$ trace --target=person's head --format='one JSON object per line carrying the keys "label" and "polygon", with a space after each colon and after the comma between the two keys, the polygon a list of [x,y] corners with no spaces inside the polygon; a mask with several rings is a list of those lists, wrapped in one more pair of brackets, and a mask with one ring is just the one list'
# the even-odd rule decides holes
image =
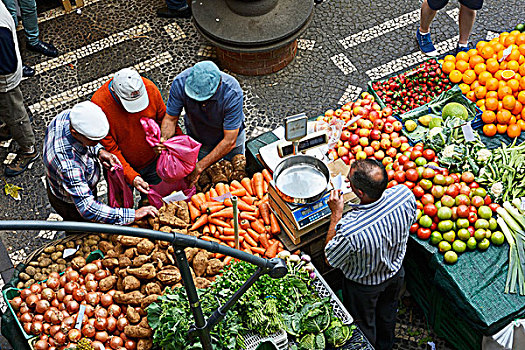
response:
{"label": "person's head", "polygon": [[201,61],[193,66],[186,80],[184,88],[187,96],[197,101],[205,101],[212,97],[215,93],[220,83],[221,79],[220,71],[216,64],[211,61]]}
{"label": "person's head", "polygon": [[370,159],[365,159],[363,160],[356,160],[352,165],[348,176],[353,192],[361,199],[361,203],[365,204],[373,202],[380,198],[387,187],[388,181],[387,173],[385,168],[381,163],[376,160]]}
{"label": "person's head", "polygon": [[140,75],[136,70],[129,68],[125,68],[116,73],[111,84],[111,87],[120,101],[125,110],[130,113],[137,113],[143,111],[149,104],[149,100],[145,85]]}
{"label": "person's head", "polygon": [[89,101],[85,101],[77,104],[73,107],[70,113],[70,130],[73,137],[85,146],[94,146],[109,133],[109,124],[106,115],[99,106]]}

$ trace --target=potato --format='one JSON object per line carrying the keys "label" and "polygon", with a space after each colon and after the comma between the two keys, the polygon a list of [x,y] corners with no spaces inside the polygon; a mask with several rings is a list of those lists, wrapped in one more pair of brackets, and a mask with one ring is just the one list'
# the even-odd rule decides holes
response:
{"label": "potato", "polygon": [[29,288],[32,284],[36,283],[35,279],[31,279],[27,281],[26,281],[24,286],[25,288]]}
{"label": "potato", "polygon": [[39,263],[39,267],[47,267],[53,263],[53,261],[49,258],[43,258]]}
{"label": "potato", "polygon": [[163,263],[167,263],[168,261],[168,259],[165,253],[161,251],[157,251],[152,254],[151,257],[152,262],[156,262],[159,261]]}
{"label": "potato", "polygon": [[240,154],[233,156],[231,163],[234,171],[245,171],[246,169],[246,158],[244,155]]}
{"label": "potato", "polygon": [[45,275],[41,273],[36,273],[34,277],[35,280],[39,282],[44,280],[47,279],[47,275]]}
{"label": "potato", "polygon": [[[158,241],[156,242],[159,247],[164,249],[170,247],[170,242],[164,241]],[[168,231],[168,232],[172,232],[170,231],[172,230]]]}
{"label": "potato", "polygon": [[24,272],[21,272],[19,275],[20,280],[23,281],[27,281],[31,279],[31,276],[28,274]]}
{"label": "potato", "polygon": [[230,179],[231,181],[236,180],[240,182],[243,178],[248,177],[246,172],[244,171],[240,171],[237,170],[233,171],[230,177]]}
{"label": "potato", "polygon": [[113,249],[109,250],[105,255],[104,253],[105,257],[110,258],[118,258],[119,256],[119,254],[115,251]]}
{"label": "potato", "polygon": [[141,285],[139,280],[136,277],[132,276],[126,276],[123,281],[124,290],[127,291],[135,290],[140,288]]}
{"label": "potato", "polygon": [[143,279],[150,279],[155,278],[156,274],[156,270],[153,264],[147,263],[149,264],[145,264],[139,268],[133,268],[127,269],[128,273],[138,278]]}
{"label": "potato", "polygon": [[62,244],[57,244],[55,247],[55,251],[63,251],[65,248],[66,247]]}
{"label": "potato", "polygon": [[188,263],[192,263],[193,260],[195,256],[199,251],[199,248],[196,248],[188,247],[184,249],[186,257],[188,261]]}
{"label": "potato", "polygon": [[103,279],[99,282],[99,287],[101,291],[105,292],[110,290],[114,288],[116,284],[117,280],[117,276],[110,276]]}
{"label": "potato", "polygon": [[149,282],[151,283],[147,283],[144,287],[144,293],[148,295],[157,294],[162,294],[162,292],[161,285],[157,283],[153,282]]}
{"label": "potato", "polygon": [[124,268],[132,265],[130,264],[132,263],[130,258],[123,256],[119,256],[118,259],[118,263],[120,268]]}
{"label": "potato", "polygon": [[141,308],[144,310],[152,303],[157,301],[157,299],[161,296],[158,294],[151,294],[153,295],[149,295],[142,300],[141,304]]}
{"label": "potato", "polygon": [[209,260],[206,272],[207,275],[213,275],[211,276],[218,274],[222,269],[224,265],[223,264],[219,259],[212,259],[210,260]]}
{"label": "potato", "polygon": [[205,278],[201,277],[196,277],[194,281],[196,288],[202,289],[203,288],[208,288],[211,284],[211,282]]}
{"label": "potato", "polygon": [[51,258],[53,261],[57,261],[58,259],[62,258],[63,253],[61,252],[56,252],[51,254]]}
{"label": "potato", "polygon": [[61,258],[62,259],[57,259],[56,263],[58,264],[62,264],[66,265],[67,263],[67,261],[65,259]]}
{"label": "potato", "polygon": [[44,248],[43,252],[48,254],[55,253],[53,252],[57,251],[55,246],[49,246],[45,248]]}
{"label": "potato", "polygon": [[124,334],[128,337],[137,338],[148,338],[152,337],[153,333],[152,329],[144,328],[140,326],[136,326],[131,325],[127,326],[126,326],[124,330]]}
{"label": "potato", "polygon": [[153,341],[152,339],[148,339],[144,338],[138,340],[136,350],[151,350],[153,346]]}
{"label": "potato", "polygon": [[16,288],[21,289],[23,289],[25,285],[24,282],[21,281],[17,283]]}
{"label": "potato", "polygon": [[137,310],[136,311],[134,307],[128,307],[126,313],[126,317],[129,322],[133,324],[136,324],[140,322],[141,321],[141,317]]}
{"label": "potato", "polygon": [[124,304],[129,305],[140,306],[140,304],[145,297],[140,291],[133,291],[128,293],[124,293],[120,291],[117,291],[114,296],[114,301],[119,304]]}
{"label": "potato", "polygon": [[189,210],[187,202],[183,201],[178,201],[174,204],[176,204],[176,216],[180,218],[183,221],[188,224],[190,223],[190,217]]}
{"label": "potato", "polygon": [[58,264],[54,263],[56,264],[51,264],[49,267],[49,271],[52,272],[57,272],[61,271],[60,268],[59,264]]}
{"label": "potato", "polygon": [[180,272],[178,268],[174,266],[165,266],[162,271],[157,272],[157,279],[163,284],[165,284],[170,285],[178,282],[181,280],[181,276]]}
{"label": "potato", "polygon": [[40,266],[39,265],[39,262],[37,261],[31,261],[30,263],[29,261],[29,266],[36,267]]}
{"label": "potato", "polygon": [[65,243],[65,247],[68,248],[76,248],[76,245],[74,241],[69,241]]}
{"label": "potato", "polygon": [[143,238],[138,237],[134,237],[119,235],[118,237],[118,241],[121,245],[126,246],[137,246],[137,245]]}
{"label": "potato", "polygon": [[113,250],[114,249],[114,245],[106,241],[100,241],[98,245],[98,249],[100,249],[105,255],[109,250]]}
{"label": "potato", "polygon": [[35,267],[31,266],[28,266],[27,268],[26,266],[25,273],[30,276],[34,276],[36,274],[36,270]]}
{"label": "potato", "polygon": [[136,248],[129,248],[124,251],[123,255],[131,259],[132,259],[137,255],[137,251]]}
{"label": "potato", "polygon": [[154,230],[158,231],[160,227],[159,217],[148,217],[148,223],[151,227],[152,230]]}
{"label": "potato", "polygon": [[144,239],[137,244],[137,249],[138,253],[147,255],[151,253],[153,250],[155,246],[155,244],[148,239]]}
{"label": "potato", "polygon": [[145,255],[139,255],[133,259],[132,266],[135,267],[140,267],[149,262],[150,262],[151,258],[149,256]]}
{"label": "potato", "polygon": [[117,265],[118,267],[118,259],[114,257],[110,258],[107,257],[102,260],[102,265],[105,267],[109,269],[114,269]]}
{"label": "potato", "polygon": [[199,251],[193,259],[192,265],[196,276],[200,277],[204,275],[206,271],[208,264],[208,253],[204,251]]}

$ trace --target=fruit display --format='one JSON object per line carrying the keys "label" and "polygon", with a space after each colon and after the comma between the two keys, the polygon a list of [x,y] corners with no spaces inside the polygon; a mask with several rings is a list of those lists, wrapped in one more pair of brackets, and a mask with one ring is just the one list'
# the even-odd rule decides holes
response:
{"label": "fruit display", "polygon": [[372,82],[371,87],[384,104],[392,109],[394,114],[401,114],[430,102],[433,98],[452,87],[450,79],[442,70],[438,62],[434,59],[430,59],[411,70],[402,73],[386,80]]}
{"label": "fruit display", "polygon": [[523,107],[525,103],[525,34],[518,29],[509,33],[505,32],[490,41],[480,41],[476,44],[476,48],[465,52],[460,52],[455,56],[449,55],[444,58],[441,69],[449,76],[451,83],[457,83],[467,98],[475,103],[483,112],[482,118],[484,123],[483,131],[485,135],[490,137],[499,134],[506,134],[511,138],[519,137],[521,132],[525,130],[525,111]]}

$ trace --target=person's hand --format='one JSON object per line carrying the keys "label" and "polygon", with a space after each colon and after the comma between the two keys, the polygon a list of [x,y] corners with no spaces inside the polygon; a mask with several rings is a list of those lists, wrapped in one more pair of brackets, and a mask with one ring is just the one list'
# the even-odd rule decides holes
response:
{"label": "person's hand", "polygon": [[167,149],[165,145],[162,143],[166,141],[162,136],[160,140],[161,141],[157,145],[153,147],[154,152],[159,155],[165,150]]}
{"label": "person's hand", "polygon": [[187,175],[185,179],[188,184],[188,187],[191,188],[196,185],[197,182],[202,172],[202,171],[199,170],[198,166],[196,166],[193,171],[189,174]]}
{"label": "person's hand", "polygon": [[149,184],[145,181],[139,176],[136,176],[133,181],[132,185],[140,192],[146,194],[148,194],[149,189]]}
{"label": "person's hand", "polygon": [[103,149],[101,149],[98,154],[98,157],[102,164],[105,169],[110,169],[117,165],[121,165],[121,163],[116,155],[113,154]]}
{"label": "person's hand", "polygon": [[146,206],[135,210],[135,220],[139,220],[145,218],[143,217],[149,216],[156,217],[158,214],[158,210],[153,206]]}
{"label": "person's hand", "polygon": [[342,190],[331,190],[330,196],[327,202],[328,205],[333,215],[339,218],[341,218],[343,213],[344,203],[343,195],[341,191]]}

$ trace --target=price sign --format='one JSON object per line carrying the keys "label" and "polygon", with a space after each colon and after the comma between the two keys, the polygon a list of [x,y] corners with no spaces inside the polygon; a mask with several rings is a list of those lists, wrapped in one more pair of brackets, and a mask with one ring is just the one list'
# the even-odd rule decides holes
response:
{"label": "price sign", "polygon": [[502,54],[502,56],[499,60],[500,64],[503,61],[511,54],[512,50],[512,46],[510,46],[504,50]]}
{"label": "price sign", "polygon": [[462,125],[462,129],[465,139],[467,142],[476,140],[475,139],[474,130],[473,130],[470,122],[465,123],[467,124]]}
{"label": "price sign", "polygon": [[288,141],[292,141],[300,139],[307,135],[307,116],[303,113],[297,115],[291,116],[286,118],[284,122],[285,132],[285,139]]}

